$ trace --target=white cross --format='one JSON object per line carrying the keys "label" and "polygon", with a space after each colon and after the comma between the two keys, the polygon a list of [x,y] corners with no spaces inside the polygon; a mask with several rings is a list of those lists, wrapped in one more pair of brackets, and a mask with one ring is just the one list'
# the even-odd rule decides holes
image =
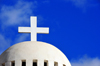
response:
{"label": "white cross", "polygon": [[35,17],[31,16],[30,21],[31,21],[31,25],[30,23],[31,27],[18,27],[18,32],[23,33],[31,33],[31,41],[37,41],[37,33],[44,33],[48,34],[49,32],[49,28],[42,28],[44,27],[41,28],[37,27],[37,17]]}

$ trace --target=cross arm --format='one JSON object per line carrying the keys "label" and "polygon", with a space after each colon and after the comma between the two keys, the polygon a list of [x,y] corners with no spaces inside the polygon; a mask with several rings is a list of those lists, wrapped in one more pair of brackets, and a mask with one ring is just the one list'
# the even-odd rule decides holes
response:
{"label": "cross arm", "polygon": [[26,33],[30,33],[31,32],[31,28],[29,27],[18,27],[18,32],[20,33],[24,33],[22,32]]}
{"label": "cross arm", "polygon": [[40,27],[42,28],[37,27],[37,33],[43,33],[48,34],[49,32],[49,28],[48,27],[46,28]]}

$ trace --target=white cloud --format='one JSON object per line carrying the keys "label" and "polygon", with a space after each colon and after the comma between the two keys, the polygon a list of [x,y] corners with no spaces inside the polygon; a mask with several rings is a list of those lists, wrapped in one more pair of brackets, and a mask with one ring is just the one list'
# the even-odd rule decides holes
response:
{"label": "white cloud", "polygon": [[0,34],[0,54],[6,49],[9,47],[10,47],[10,40],[4,38],[4,36]]}
{"label": "white cloud", "polygon": [[88,1],[89,0],[70,0],[75,6],[80,7],[85,7],[87,5]]}
{"label": "white cloud", "polygon": [[74,60],[71,62],[72,66],[100,66],[100,59],[98,58],[94,58],[84,57],[78,60]]}
{"label": "white cloud", "polygon": [[13,44],[18,43],[24,41],[29,37],[29,34],[19,34],[15,37],[14,41],[10,41],[12,40],[9,38],[6,39],[1,33],[0,35],[0,54],[5,51],[5,50],[11,46],[11,43],[15,43]]}
{"label": "white cloud", "polygon": [[34,2],[31,2],[19,1],[13,6],[8,6],[6,5],[2,6],[1,11],[0,15],[1,13],[0,18],[4,27],[4,25],[8,26],[15,25],[23,23],[25,23],[29,22],[30,16],[33,15],[33,11],[35,10],[33,10],[36,6],[36,2],[32,3]]}
{"label": "white cloud", "polygon": [[15,39],[14,43],[18,43],[24,41],[29,37],[30,37],[29,34],[21,34],[17,35],[17,37]]}
{"label": "white cloud", "polygon": [[94,7],[99,5],[96,3],[94,5],[95,0],[64,0],[67,2],[72,2],[72,4],[78,8],[80,8],[84,10],[88,8],[89,7]]}

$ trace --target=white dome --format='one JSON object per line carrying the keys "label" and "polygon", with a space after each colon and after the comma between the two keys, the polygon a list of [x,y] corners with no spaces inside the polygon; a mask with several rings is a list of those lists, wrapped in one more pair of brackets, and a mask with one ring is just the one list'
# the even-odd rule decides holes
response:
{"label": "white dome", "polygon": [[32,60],[30,59],[44,60],[52,61],[57,62],[63,64],[65,64],[67,66],[71,66],[70,62],[68,60],[64,54],[58,49],[52,45],[47,43],[34,41],[26,41],[28,42],[24,42],[16,44],[12,46],[2,53],[0,57],[0,63],[4,63],[8,61],[19,60],[26,60],[24,59],[28,60],[26,59]]}

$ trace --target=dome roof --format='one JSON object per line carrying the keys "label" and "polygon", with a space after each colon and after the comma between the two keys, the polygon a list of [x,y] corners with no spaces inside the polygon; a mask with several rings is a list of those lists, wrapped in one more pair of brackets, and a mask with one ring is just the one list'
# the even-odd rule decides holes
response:
{"label": "dome roof", "polygon": [[12,61],[18,59],[16,60],[30,59],[44,60],[48,60],[49,62],[49,60],[64,64],[68,66],[71,66],[70,63],[64,54],[58,49],[52,45],[47,43],[34,41],[26,41],[28,42],[24,42],[16,44],[12,46],[2,53],[0,57],[0,63],[5,63],[7,61]]}

